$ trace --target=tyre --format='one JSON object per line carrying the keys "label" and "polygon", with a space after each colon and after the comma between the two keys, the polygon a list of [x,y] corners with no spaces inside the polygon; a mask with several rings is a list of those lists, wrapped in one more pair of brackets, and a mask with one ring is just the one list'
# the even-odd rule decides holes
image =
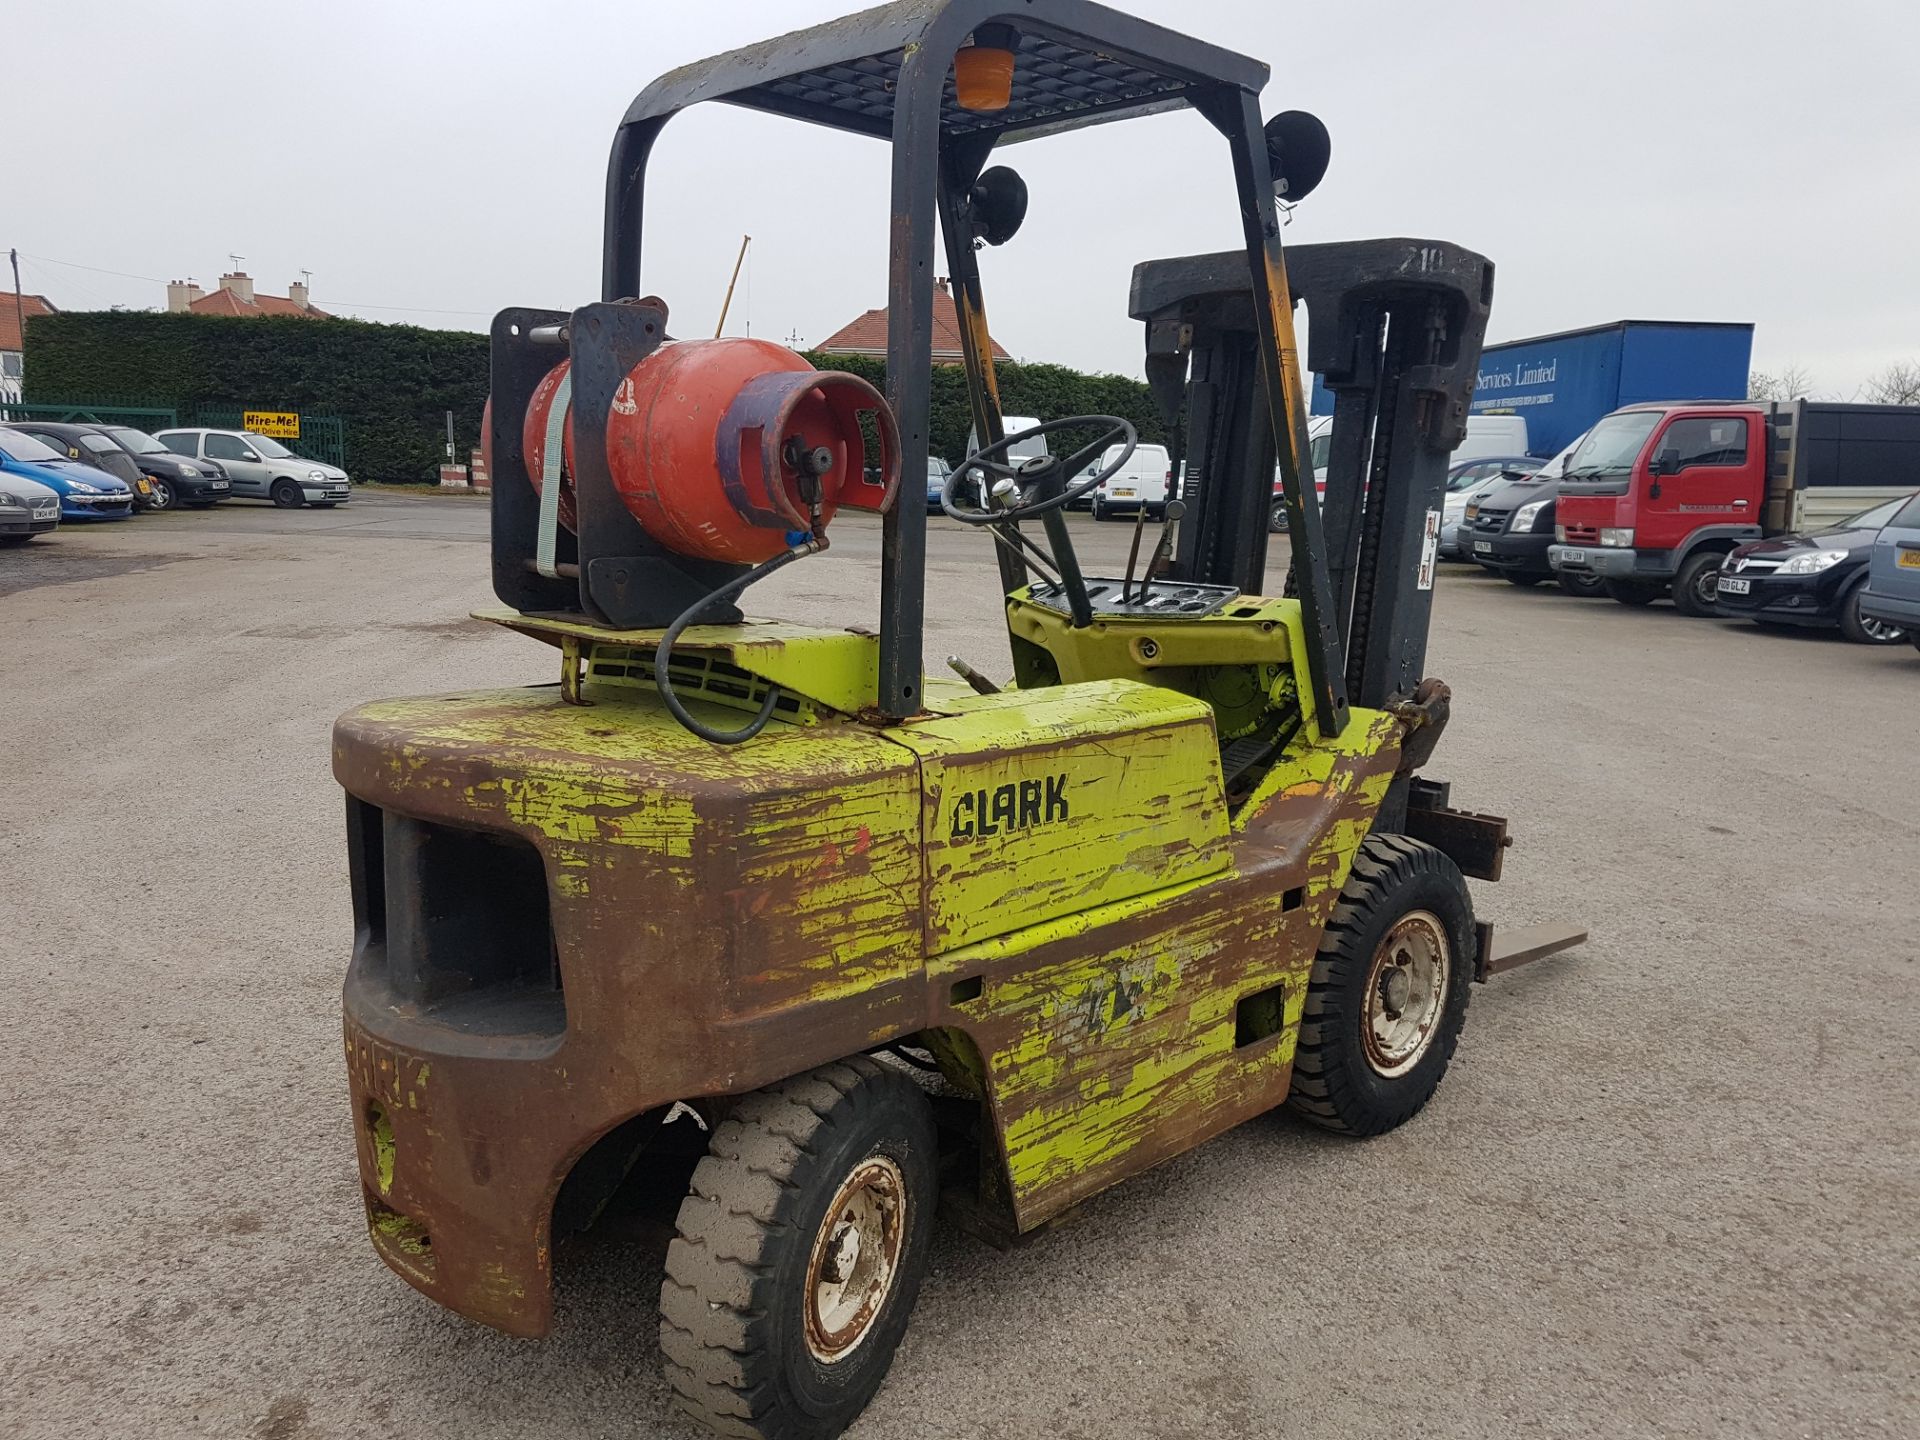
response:
{"label": "tyre", "polygon": [[152,493],[149,508],[155,511],[167,511],[177,507],[177,494],[171,482],[162,478],[150,477],[150,484]]}
{"label": "tyre", "polygon": [[1582,572],[1560,571],[1556,573],[1556,582],[1559,588],[1567,594],[1582,597],[1594,597],[1605,593],[1605,583],[1601,577]]}
{"label": "tyre", "polygon": [[1096,500],[1091,506],[1091,513],[1094,521],[1106,521],[1109,517],[1109,513],[1106,507]]}
{"label": "tyre", "polygon": [[720,1433],[783,1440],[836,1437],[860,1414],[885,1377],[921,1287],[937,1189],[934,1123],[926,1096],[911,1079],[863,1055],[746,1096],[715,1130],[681,1206],[661,1293],[661,1344],[667,1378],[689,1413]]}
{"label": "tyre", "polygon": [[25,545],[36,537],[30,534],[8,535],[0,536],[0,548],[10,548]]}
{"label": "tyre", "polygon": [[1406,1122],[1429,1101],[1447,1068],[1464,1024],[1474,964],[1475,930],[1470,894],[1456,865],[1437,849],[1402,836],[1374,835],[1364,841],[1323,936],[1311,972],[1288,1106],[1305,1121],[1352,1137],[1381,1134]]}
{"label": "tyre", "polygon": [[304,502],[304,497],[299,486],[291,480],[285,478],[274,481],[270,491],[272,503],[279,508],[300,508]]}
{"label": "tyre", "polygon": [[1529,588],[1539,583],[1544,577],[1538,575],[1521,572],[1494,572],[1501,573],[1508,583],[1520,588]]}
{"label": "tyre", "polygon": [[1643,607],[1651,604],[1663,594],[1665,587],[1650,582],[1608,579],[1603,582],[1605,593],[1616,602],[1633,607]]}
{"label": "tyre", "polygon": [[1860,604],[1865,585],[1864,580],[1854,586],[1843,602],[1840,611],[1840,627],[1847,640],[1860,644],[1883,645],[1903,643],[1909,638],[1908,633],[1902,628],[1885,621],[1875,620],[1861,614]]}
{"label": "tyre", "polygon": [[1276,496],[1270,504],[1269,525],[1269,533],[1288,533],[1290,523],[1284,499]]}
{"label": "tyre", "polygon": [[1717,552],[1696,552],[1683,562],[1672,584],[1671,591],[1674,608],[1684,615],[1695,618],[1713,617],[1717,614],[1718,578],[1725,556]]}

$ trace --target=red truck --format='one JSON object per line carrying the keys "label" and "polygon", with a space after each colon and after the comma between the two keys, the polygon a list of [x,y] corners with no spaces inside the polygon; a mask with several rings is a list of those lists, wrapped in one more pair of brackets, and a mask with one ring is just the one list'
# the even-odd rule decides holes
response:
{"label": "red truck", "polygon": [[1638,606],[1670,594],[1676,609],[1692,617],[1714,615],[1721,560],[1745,542],[1818,526],[1910,491],[1920,482],[1920,407],[1803,402],[1693,402],[1642,403],[1603,417],[1566,464],[1549,561],[1554,570],[1597,576],[1614,600]]}

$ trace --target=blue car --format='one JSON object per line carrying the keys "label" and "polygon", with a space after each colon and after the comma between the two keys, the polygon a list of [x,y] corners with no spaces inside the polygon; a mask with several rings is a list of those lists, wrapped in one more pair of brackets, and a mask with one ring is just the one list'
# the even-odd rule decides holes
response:
{"label": "blue car", "polygon": [[1920,494],[1915,495],[1883,526],[1874,544],[1866,587],[1860,597],[1860,613],[1867,618],[1903,628],[1916,648],[1920,648]]}
{"label": "blue car", "polygon": [[0,475],[17,475],[37,482],[55,491],[60,497],[60,515],[64,521],[128,518],[133,510],[133,491],[124,481],[80,461],[69,459],[37,438],[7,426],[0,426]]}

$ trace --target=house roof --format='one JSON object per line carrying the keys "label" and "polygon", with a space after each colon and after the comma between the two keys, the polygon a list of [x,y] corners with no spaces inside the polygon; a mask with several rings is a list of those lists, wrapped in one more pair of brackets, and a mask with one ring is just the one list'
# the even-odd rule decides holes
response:
{"label": "house roof", "polygon": [[[888,351],[888,310],[881,308],[869,310],[811,349],[818,353],[867,355],[884,358]],[[961,363],[964,357],[954,299],[942,282],[933,295],[932,360],[936,363]],[[992,346],[995,360],[1010,360],[1008,353],[995,341]]]}
{"label": "house roof", "polygon": [[16,292],[0,292],[0,351],[18,352],[24,349],[20,322],[22,315],[29,320],[39,315],[57,313],[57,309],[44,296],[33,294],[21,294],[16,298]]}
{"label": "house roof", "polygon": [[331,314],[311,305],[303,309],[288,298],[256,292],[252,303],[245,302],[233,291],[222,286],[188,303],[188,312],[196,314],[238,316],[283,315],[307,318],[335,318]]}

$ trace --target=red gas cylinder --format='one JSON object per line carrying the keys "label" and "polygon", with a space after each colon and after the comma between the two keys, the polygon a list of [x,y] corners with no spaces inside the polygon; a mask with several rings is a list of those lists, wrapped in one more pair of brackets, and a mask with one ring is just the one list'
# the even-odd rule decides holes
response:
{"label": "red gas cylinder", "polygon": [[[823,526],[841,506],[883,512],[892,501],[900,478],[898,426],[884,399],[871,385],[850,374],[818,371],[791,349],[760,339],[671,342],[640,361],[615,397],[606,430],[608,462],[615,488],[650,535],[679,554],[733,563],[759,563],[783,552],[813,524],[796,458],[826,452],[818,481]],[[871,416],[881,445],[877,480],[866,473],[861,415]]]}
{"label": "red gas cylinder", "polygon": [[[570,370],[570,360],[563,360],[544,376],[530,398],[522,429],[522,450],[526,471],[537,495],[543,488],[548,424],[555,399],[561,383]],[[577,508],[574,477],[573,423],[570,403],[562,437],[562,471],[558,518],[560,525],[570,532],[577,533]],[[491,456],[487,460],[491,474]]]}

